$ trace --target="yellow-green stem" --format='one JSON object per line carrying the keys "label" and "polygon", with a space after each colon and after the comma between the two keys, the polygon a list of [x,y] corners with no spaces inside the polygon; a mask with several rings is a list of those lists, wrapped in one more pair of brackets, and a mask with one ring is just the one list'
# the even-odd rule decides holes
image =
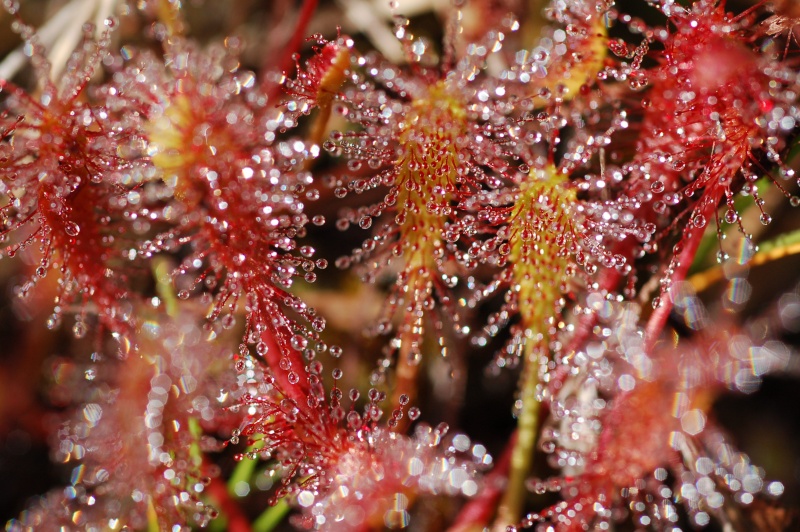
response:
{"label": "yellow-green stem", "polygon": [[520,396],[521,406],[518,416],[518,437],[512,453],[507,487],[499,508],[494,530],[498,532],[505,532],[507,526],[515,524],[519,520],[527,493],[525,481],[530,473],[539,424],[539,414],[540,404],[536,396],[536,389],[539,382],[539,351],[533,348],[536,342],[531,338],[525,344],[525,354],[523,370],[520,385]]}
{"label": "yellow-green stem", "polygon": [[147,516],[147,532],[159,532],[161,528],[159,523],[158,514],[156,510],[154,502],[152,497],[148,497],[148,501],[146,514]]}
{"label": "yellow-green stem", "polygon": [[254,522],[252,528],[253,532],[270,532],[283,521],[290,509],[288,503],[284,500],[280,500],[276,505],[265,510]]}
{"label": "yellow-green stem", "polygon": [[156,292],[159,298],[163,301],[166,314],[170,317],[176,317],[178,313],[178,299],[176,298],[171,274],[173,267],[168,259],[162,257],[158,257],[153,260],[153,264],[152,268],[156,283]]}
{"label": "yellow-green stem", "polygon": [[259,448],[259,443],[255,443],[247,448],[242,459],[235,467],[227,484],[227,488],[230,495],[237,498],[236,487],[240,482],[245,482],[249,484],[255,471],[258,461],[257,459],[251,459],[247,456]]}
{"label": "yellow-green stem", "polygon": [[526,494],[525,481],[530,474],[539,422],[539,403],[536,396],[541,358],[548,356],[550,340],[560,306],[563,287],[570,275],[568,250],[574,238],[571,206],[576,202],[576,193],[569,185],[567,178],[554,167],[533,170],[527,181],[522,184],[510,218],[510,247],[509,262],[512,266],[513,280],[521,326],[524,332],[517,337],[516,341],[524,342],[519,399],[521,403],[518,416],[518,437],[512,452],[507,489],[499,507],[494,530],[505,532],[507,526],[516,524],[522,514]]}

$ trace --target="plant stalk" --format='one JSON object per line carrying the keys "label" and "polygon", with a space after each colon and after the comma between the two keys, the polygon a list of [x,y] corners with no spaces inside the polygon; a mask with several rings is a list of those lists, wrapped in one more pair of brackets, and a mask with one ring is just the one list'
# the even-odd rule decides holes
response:
{"label": "plant stalk", "polygon": [[[400,403],[400,398],[403,394],[408,397],[410,403],[416,399],[416,392],[419,370],[420,361],[412,361],[411,345],[415,338],[415,334],[412,327],[408,327],[401,335],[401,345],[398,352],[395,377],[396,379],[391,401],[392,410],[401,409],[405,408]],[[397,425],[393,428],[394,432],[400,433],[404,433],[410,421],[406,415],[397,421]]]}
{"label": "plant stalk", "polygon": [[536,390],[539,383],[539,349],[535,349],[537,343],[531,339],[525,342],[523,374],[521,378],[520,391],[520,399],[522,404],[518,417],[517,437],[510,457],[510,468],[506,490],[499,507],[497,517],[493,528],[494,532],[505,532],[508,526],[513,525],[519,520],[527,494],[525,482],[530,473],[539,424],[539,416],[540,404],[536,395]]}

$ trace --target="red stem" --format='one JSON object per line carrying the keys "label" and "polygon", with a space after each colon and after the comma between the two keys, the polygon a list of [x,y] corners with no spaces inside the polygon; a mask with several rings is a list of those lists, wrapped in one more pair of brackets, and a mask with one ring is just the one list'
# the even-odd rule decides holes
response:
{"label": "red stem", "polygon": [[[305,362],[300,353],[289,345],[290,330],[274,332],[269,329],[262,333],[261,340],[268,346],[264,358],[271,371],[277,385],[282,394],[294,401],[297,407],[304,411],[308,408],[309,387],[308,382],[308,374],[305,368]],[[287,359],[291,365],[288,370],[281,369],[281,359]],[[299,379],[294,383],[290,382],[289,375],[293,371]]]}
{"label": "red stem", "polygon": [[[285,76],[291,75],[295,65],[294,54],[299,51],[306,34],[307,28],[318,4],[318,0],[303,0],[303,2],[298,18],[296,27],[292,36],[284,48],[280,56],[278,67]],[[281,84],[275,84],[266,90],[269,101],[272,101],[280,95]],[[274,63],[264,65],[263,71],[267,70],[275,64]],[[265,84],[269,83],[269,78],[265,77]]]}
{"label": "red stem", "polygon": [[[581,318],[578,323],[574,334],[567,345],[566,353],[570,353],[576,350],[585,343],[586,340],[591,333],[597,321],[597,314],[593,312]],[[608,269],[601,275],[600,282],[598,283],[600,291],[613,291],[618,284],[622,273],[615,269]],[[560,364],[557,369],[563,371],[557,371],[556,379],[563,380],[569,372],[570,368]]]}
{"label": "red stem", "polygon": [[[578,321],[575,332],[572,336],[564,352],[568,354],[577,351],[585,342],[591,333],[597,320],[597,316],[594,312],[584,316]],[[606,291],[610,292],[616,289],[622,276],[622,272],[616,268],[604,269],[599,279],[599,292]],[[571,368],[567,365],[561,364],[553,371],[550,384],[557,389],[561,387],[569,374]],[[633,238],[629,238],[615,245],[614,254],[620,254],[630,261],[632,257],[634,246]]]}
{"label": "red stem", "polygon": [[[683,241],[683,248],[677,258],[674,272],[670,278],[670,286],[685,279],[692,264],[705,232],[704,228],[693,227]],[[649,319],[645,329],[645,352],[650,353],[665,326],[673,306],[672,298],[668,290],[662,292],[660,306],[654,310]],[[712,219],[718,207],[721,193],[717,190],[714,196],[708,199],[703,210],[699,212],[706,220]]]}
{"label": "red stem", "polygon": [[226,527],[227,532],[251,532],[250,522],[237,502],[231,498],[226,485],[218,476],[212,474],[212,465],[205,456],[202,465],[204,475],[210,478],[210,482],[206,489],[207,493],[214,503],[227,520]]}

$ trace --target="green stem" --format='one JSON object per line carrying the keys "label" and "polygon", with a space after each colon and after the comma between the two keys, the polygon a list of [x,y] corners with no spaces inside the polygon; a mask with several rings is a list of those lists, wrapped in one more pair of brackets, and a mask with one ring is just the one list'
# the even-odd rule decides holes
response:
{"label": "green stem", "polygon": [[249,484],[255,471],[258,461],[259,460],[247,458],[247,455],[258,449],[258,444],[250,445],[245,452],[245,456],[235,467],[229,480],[228,479],[227,487],[229,494],[233,497],[238,497],[235,491],[235,487],[241,482],[245,482]]}
{"label": "green stem", "polygon": [[498,509],[498,513],[494,527],[495,531],[505,532],[506,527],[514,524],[519,520],[527,494],[525,482],[530,473],[539,424],[539,412],[540,404],[536,396],[536,391],[539,380],[539,350],[534,349],[536,342],[529,338],[525,344],[523,372],[520,385],[520,398],[522,404],[518,417],[518,436],[511,455],[510,470],[505,493]]}
{"label": "green stem", "polygon": [[158,516],[152,497],[148,497],[148,501],[146,514],[147,516],[147,532],[160,532],[160,526]]}
{"label": "green stem", "polygon": [[290,509],[288,503],[282,499],[276,505],[265,510],[255,521],[252,526],[253,532],[270,532],[283,521]]}
{"label": "green stem", "polygon": [[164,303],[166,314],[171,317],[177,316],[178,312],[178,299],[176,298],[171,275],[172,270],[172,266],[169,260],[163,257],[156,257],[153,261],[152,269],[156,283],[155,289],[158,296]]}
{"label": "green stem", "polygon": [[198,419],[194,417],[190,417],[188,420],[188,425],[189,431],[192,437],[192,440],[190,444],[190,451],[189,453],[194,465],[198,468],[202,466],[203,456],[199,443],[202,435],[202,428]]}
{"label": "green stem", "polygon": [[[744,269],[762,265],[794,255],[800,254],[800,230],[781,235],[772,240],[758,244],[759,251],[752,256],[747,262],[740,266]],[[721,266],[717,266],[691,276],[688,280],[696,292],[702,292],[714,284],[725,280],[725,269]]]}

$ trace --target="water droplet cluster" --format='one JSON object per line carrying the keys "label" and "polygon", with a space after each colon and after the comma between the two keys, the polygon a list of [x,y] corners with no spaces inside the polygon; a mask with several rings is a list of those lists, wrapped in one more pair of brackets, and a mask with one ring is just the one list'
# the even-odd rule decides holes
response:
{"label": "water droplet cluster", "polygon": [[[744,231],[735,198],[739,194],[752,197],[761,212],[760,222],[766,226],[772,219],[765,209],[756,181],[763,177],[770,179],[783,191],[781,182],[795,174],[778,155],[785,146],[786,132],[795,128],[797,75],[774,53],[759,54],[752,46],[753,33],[757,31],[752,15],[734,16],[715,2],[699,1],[687,9],[671,5],[662,7],[676,31],[652,35],[664,48],[658,67],[642,71],[653,87],[645,100],[642,129],[637,148],[639,153],[632,161],[630,178],[642,187],[642,198],[660,215],[680,215],[685,233],[682,242],[699,239],[709,224],[722,225],[717,212],[720,203],[725,204],[723,220],[727,224],[737,224]],[[661,281],[665,290],[687,265],[676,251]],[[765,157],[774,169],[767,168],[760,162]]]}
{"label": "water droplet cluster", "polygon": [[[662,345],[649,354],[644,351],[644,331],[635,325],[639,309],[630,304],[610,304],[603,312],[605,319],[629,324],[599,336],[588,344],[586,351],[575,356],[584,376],[553,394],[553,416],[542,432],[540,448],[549,455],[550,464],[577,476],[545,480],[531,479],[528,486],[535,492],[560,491],[566,502],[529,516],[522,522],[527,528],[543,521],[565,526],[612,526],[614,501],[621,497],[627,500],[634,520],[642,526],[665,527],[674,525],[680,513],[675,505],[679,500],[686,506],[694,522],[702,527],[726,503],[750,504],[759,493],[769,497],[773,490],[781,491],[780,483],[769,483],[744,453],[735,452],[723,433],[711,422],[708,409],[714,396],[728,387],[744,390],[764,372],[785,367],[789,359],[786,345],[772,341],[757,346],[743,331],[703,328],[699,336],[676,346]],[[688,318],[706,310],[686,284],[671,290],[677,307],[685,311]],[[609,389],[614,391],[611,400],[603,398]],[[627,444],[632,438],[638,443],[634,447]],[[751,359],[745,351],[756,353]]]}
{"label": "water droplet cluster", "polygon": [[234,384],[218,360],[227,358],[224,345],[207,342],[193,315],[183,314],[171,320],[145,320],[135,339],[141,356],[107,360],[99,352],[84,362],[61,357],[53,367],[54,393],[75,405],[75,413],[58,431],[53,449],[53,460],[71,467],[70,484],[48,494],[25,512],[11,529],[75,527],[86,529],[116,529],[118,524],[147,529],[153,511],[160,528],[169,530],[176,523],[193,523],[204,527],[217,513],[204,494],[211,480],[202,453],[220,448],[201,433],[200,425],[237,426],[241,417],[225,409],[233,403],[233,397],[219,392],[221,386],[233,390]]}
{"label": "water droplet cluster", "polygon": [[180,289],[177,296],[186,300],[198,291],[215,295],[209,318],[215,320],[224,314],[220,325],[231,327],[242,303],[247,310],[244,338],[255,343],[259,335],[268,330],[289,348],[298,334],[315,339],[324,326],[324,319],[289,291],[297,277],[313,283],[317,270],[325,267],[325,260],[314,260],[314,247],[298,245],[296,240],[305,236],[308,220],[302,198],[313,180],[302,168],[318,152],[301,139],[275,140],[295,123],[284,108],[276,109],[256,83],[253,73],[237,69],[236,48],[232,45],[204,50],[183,41],[169,47],[169,55],[181,60],[155,66],[153,57],[145,56],[131,66],[132,73],[149,79],[147,99],[147,149],[154,172],[164,188],[157,192],[165,202],[157,220],[168,224],[168,229],[143,243],[140,253],[147,257],[186,248],[190,250],[173,274]]}
{"label": "water droplet cluster", "polygon": [[[125,42],[118,53],[110,47],[118,19],[87,26],[67,62],[50,65],[44,43],[55,26],[36,31],[22,21],[16,1],[3,0],[40,88],[30,92],[0,79],[0,229],[5,255],[26,272],[14,296],[42,291],[56,300],[46,327],[56,330],[71,313],[72,346],[96,345],[89,364],[64,355],[53,366],[52,398],[71,412],[54,439],[54,460],[73,466],[69,485],[46,495],[8,528],[186,529],[210,523],[218,496],[228,511],[251,492],[249,481],[225,489],[208,452],[226,449],[239,461],[260,460],[265,505],[287,500],[295,510],[290,522],[303,529],[407,528],[420,496],[473,497],[456,521],[474,528],[610,529],[624,519],[641,528],[673,529],[684,515],[700,528],[714,520],[730,526],[729,507],[779,495],[784,489],[731,445],[712,417],[712,403],[726,390],[750,394],[767,374],[789,368],[790,348],[772,338],[772,322],[796,332],[797,290],[781,297],[777,313],[754,324],[732,318],[724,328],[696,292],[721,280],[725,317],[743,310],[756,287],[746,279],[751,267],[771,259],[758,248],[764,225],[773,230],[770,187],[797,206],[790,154],[795,149],[800,85],[793,41],[800,12],[785,1],[734,14],[718,0],[644,2],[635,17],[609,0],[554,0],[530,23],[482,2],[454,2],[440,39],[418,34],[393,1],[389,39],[377,26],[310,38],[308,55],[298,47],[316,1],[304,1],[284,65],[250,71],[253,52],[240,36],[203,46],[190,37],[180,2],[148,0],[118,11],[145,21],[147,46]],[[512,409],[518,427],[498,463],[469,436],[420,421],[425,394],[454,406],[465,377],[468,350],[499,346],[485,377],[502,383],[501,369],[520,372]],[[341,308],[315,297],[335,266],[358,274],[373,298],[386,299],[362,341],[344,318],[315,311]],[[529,495],[556,491],[562,501],[533,513]],[[689,279],[690,268],[702,269],[708,235],[719,240],[708,269]],[[534,450],[545,453],[554,476],[535,470]],[[356,361],[358,347],[380,352],[370,361]],[[769,256],[794,253],[778,242]],[[365,37],[384,53],[366,51]],[[57,271],[57,289],[44,282]]]}
{"label": "water droplet cluster", "polygon": [[[120,158],[117,153],[134,151],[141,134],[141,124],[135,119],[123,119],[119,108],[103,105],[108,93],[102,88],[88,87],[90,80],[100,69],[102,60],[107,57],[108,33],[98,42],[91,37],[94,27],[87,27],[78,48],[69,59],[68,73],[56,82],[51,80],[51,68],[32,28],[18,22],[14,27],[31,51],[32,62],[43,91],[35,98],[6,80],[0,81],[0,91],[6,98],[0,124],[3,140],[0,144],[0,190],[4,198],[0,213],[0,234],[6,244],[3,254],[12,257],[20,253],[29,253],[37,263],[34,274],[17,288],[18,295],[25,297],[52,269],[60,272],[56,306],[48,324],[57,328],[65,311],[79,309],[81,323],[90,314],[95,314],[104,326],[118,333],[126,330],[131,308],[126,304],[125,269],[122,256],[128,230],[125,217],[134,216],[138,206],[123,194],[133,185],[131,177],[137,173],[135,161]],[[77,326],[76,335],[83,336],[82,326]]]}
{"label": "water droplet cluster", "polygon": [[322,366],[317,360],[309,364],[305,381],[286,384],[275,371],[248,357],[242,386],[244,407],[249,411],[248,421],[241,430],[235,430],[235,438],[247,437],[252,444],[245,458],[274,460],[281,485],[271,502],[291,494],[304,512],[302,522],[311,527],[334,530],[358,528],[377,516],[385,519],[387,524],[408,521],[410,500],[419,493],[473,496],[480,486],[480,473],[491,465],[492,459],[481,444],[474,444],[462,433],[447,438],[448,426],[442,423],[435,428],[422,424],[417,424],[413,437],[394,432],[397,422],[406,416],[415,420],[419,415],[418,409],[408,406],[408,397],[401,397],[398,406],[383,423],[386,394],[374,388],[369,391],[366,403],[358,403],[361,395],[357,389],[350,390],[347,399],[335,383],[343,377],[340,369],[333,369],[334,386],[328,394],[322,380]]}

